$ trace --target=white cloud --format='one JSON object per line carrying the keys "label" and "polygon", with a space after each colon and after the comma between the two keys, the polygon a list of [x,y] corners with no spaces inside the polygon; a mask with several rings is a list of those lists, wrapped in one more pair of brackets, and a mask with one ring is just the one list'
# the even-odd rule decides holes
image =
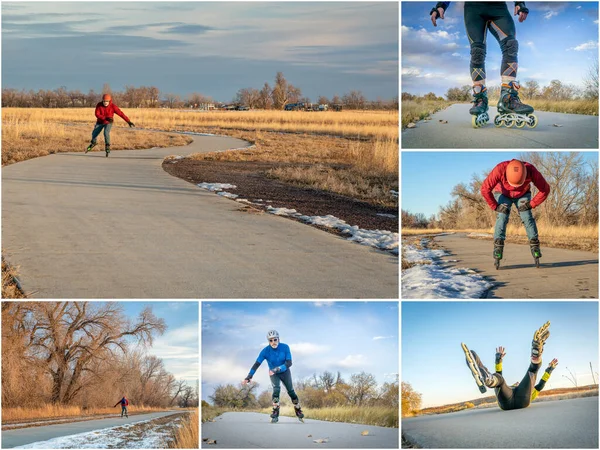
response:
{"label": "white cloud", "polygon": [[454,54],[453,52],[451,56],[458,57],[462,56],[458,53],[456,51]]}
{"label": "white cloud", "polygon": [[585,43],[584,43],[572,48],[567,49],[569,50],[582,51],[586,50],[590,50],[598,47],[598,43],[599,42],[591,40]]}
{"label": "white cloud", "polygon": [[298,355],[303,356],[310,356],[320,354],[326,352],[330,350],[329,346],[322,345],[305,342],[300,342],[293,344],[289,344],[292,355],[294,358]]}
{"label": "white cloud", "polygon": [[242,381],[247,374],[250,367],[242,366],[233,359],[216,357],[218,358],[211,358],[209,363],[206,358],[203,359],[202,370],[202,379],[203,383],[207,383],[224,384],[229,383],[236,384]]}
{"label": "white cloud", "polygon": [[536,48],[534,42],[532,41],[528,41],[524,44],[527,46],[531,48],[531,49],[535,49]]}
{"label": "white cloud", "polygon": [[421,74],[421,70],[419,68],[415,67],[403,67],[401,72],[403,76],[418,76]]}
{"label": "white cloud", "polygon": [[361,354],[355,355],[348,355],[342,360],[337,363],[342,367],[351,369],[352,368],[358,368],[366,366],[366,360],[365,356]]}
{"label": "white cloud", "polygon": [[314,302],[314,306],[319,307],[330,307],[334,305],[336,303],[333,301],[323,301],[319,302]]}
{"label": "white cloud", "polygon": [[554,16],[557,16],[558,14],[558,12],[554,11],[548,11],[544,16],[545,19],[549,19]]}
{"label": "white cloud", "polygon": [[592,21],[596,24],[600,23],[599,22],[598,18],[597,20]]}
{"label": "white cloud", "polygon": [[395,336],[376,336],[372,338],[374,339],[372,340],[377,340],[390,339],[394,337]]}
{"label": "white cloud", "polygon": [[581,9],[582,6],[578,6],[576,9],[579,10],[577,9]]}

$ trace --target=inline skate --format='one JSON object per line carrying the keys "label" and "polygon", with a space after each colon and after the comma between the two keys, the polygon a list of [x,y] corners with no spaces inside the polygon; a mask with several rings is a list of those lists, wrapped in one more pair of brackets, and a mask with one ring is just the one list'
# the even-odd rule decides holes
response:
{"label": "inline skate", "polygon": [[520,86],[517,81],[512,81],[507,84],[503,83],[497,108],[499,114],[494,117],[494,125],[497,127],[505,126],[508,128],[515,126],[518,128],[522,128],[526,125],[531,128],[535,128],[538,123],[537,117],[533,114],[534,108],[529,105],[523,104],[520,99],[518,93]]}
{"label": "inline skate", "polygon": [[489,122],[490,119],[488,113],[488,105],[487,88],[482,85],[475,85],[473,88],[473,95],[474,99],[471,102],[475,104],[469,111],[472,116],[472,126],[475,128],[481,127]]}

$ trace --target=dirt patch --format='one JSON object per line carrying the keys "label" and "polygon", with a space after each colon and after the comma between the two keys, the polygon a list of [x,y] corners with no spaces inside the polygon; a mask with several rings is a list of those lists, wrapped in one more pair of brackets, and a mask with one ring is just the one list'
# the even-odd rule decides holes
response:
{"label": "dirt patch", "polygon": [[[163,167],[168,173],[194,184],[203,183],[228,183],[238,186],[228,191],[252,202],[262,199],[262,204],[278,208],[294,209],[301,214],[315,216],[333,215],[351,225],[357,225],[361,228],[398,231],[398,211],[394,208],[374,205],[330,192],[288,184],[268,177],[268,171],[276,167],[289,167],[299,165],[291,163],[286,164],[257,161],[199,161],[185,158],[177,161],[164,161]],[[261,208],[254,206],[248,207],[240,206],[240,210],[257,213]],[[377,214],[392,215],[396,217],[381,216]],[[322,227],[328,231],[333,231],[328,228]]]}
{"label": "dirt patch", "polygon": [[19,283],[17,270],[9,264],[5,262],[4,258],[2,258],[1,271],[2,269],[2,299],[20,299],[27,298]]}

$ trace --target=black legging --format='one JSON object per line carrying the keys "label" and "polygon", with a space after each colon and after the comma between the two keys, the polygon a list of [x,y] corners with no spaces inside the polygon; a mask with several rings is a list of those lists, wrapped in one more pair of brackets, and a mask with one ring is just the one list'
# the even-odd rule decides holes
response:
{"label": "black legging", "polygon": [[273,393],[272,397],[274,403],[279,403],[281,386],[282,381],[293,403],[296,404],[298,403],[298,397],[293,388],[291,372],[289,368],[282,373],[277,373],[270,376],[270,378],[273,388]]}
{"label": "black legging", "polygon": [[519,385],[513,388],[507,385],[502,375],[498,372],[492,375],[499,380],[500,384],[495,387],[495,391],[498,401],[499,406],[503,410],[519,409],[528,407],[531,401],[532,391],[537,377],[537,373],[541,366],[541,363],[537,364],[532,363],[531,362],[527,372]]}
{"label": "black legging", "polygon": [[486,38],[488,28],[498,41],[502,52],[501,75],[506,76],[516,77],[518,66],[518,43],[516,39],[516,32],[514,22],[505,2],[474,2],[466,1],[464,7],[464,17],[467,35],[471,46],[471,60],[470,65],[471,75],[473,82],[485,80],[486,76],[485,70]]}

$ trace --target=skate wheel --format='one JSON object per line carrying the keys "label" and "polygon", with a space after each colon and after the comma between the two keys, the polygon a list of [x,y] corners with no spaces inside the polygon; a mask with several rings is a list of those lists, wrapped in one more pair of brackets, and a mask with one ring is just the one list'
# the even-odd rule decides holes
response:
{"label": "skate wheel", "polygon": [[501,119],[500,115],[496,115],[494,119],[494,125],[497,127],[501,127],[504,121]]}
{"label": "skate wheel", "polygon": [[528,122],[525,120],[517,120],[516,125],[517,128],[523,128]]}
{"label": "skate wheel", "polygon": [[533,114],[528,115],[528,117],[530,120],[531,121],[527,124],[530,128],[534,128],[537,126],[538,122],[538,117]]}
{"label": "skate wheel", "polygon": [[478,128],[479,124],[478,126],[477,120],[477,116],[473,115],[472,116],[472,127],[474,128]]}
{"label": "skate wheel", "polygon": [[514,126],[516,122],[514,119],[509,119],[505,120],[505,126],[508,128],[510,128]]}

